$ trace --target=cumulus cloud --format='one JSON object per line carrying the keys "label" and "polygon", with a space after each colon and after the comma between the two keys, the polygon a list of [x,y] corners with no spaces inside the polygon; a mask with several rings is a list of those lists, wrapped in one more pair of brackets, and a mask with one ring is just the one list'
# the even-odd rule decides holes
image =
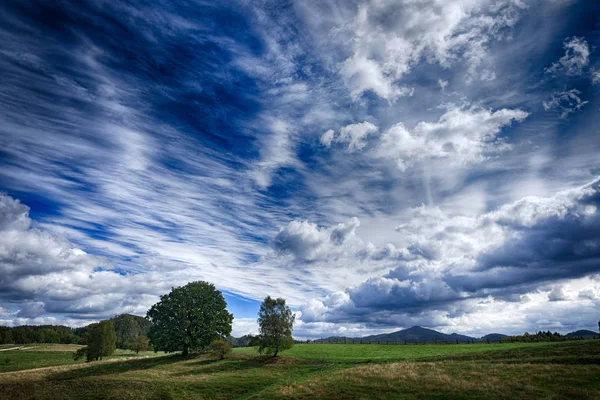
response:
{"label": "cumulus cloud", "polygon": [[451,164],[460,165],[466,165],[478,163],[484,160],[489,153],[498,152],[509,149],[509,145],[498,137],[503,127],[510,126],[513,121],[522,121],[528,116],[527,112],[516,109],[487,110],[479,107],[463,108],[452,106],[443,114],[437,122],[420,122],[412,129],[407,128],[401,123],[396,124],[382,134],[377,152],[378,156],[393,159],[396,163],[399,169],[404,171],[420,161],[435,158],[448,160]]}
{"label": "cumulus cloud", "polygon": [[333,257],[332,255],[346,250],[346,245],[354,241],[356,228],[360,226],[360,222],[357,218],[353,218],[345,223],[341,223],[328,228],[320,227],[313,223],[306,221],[292,221],[286,226],[281,229],[274,240],[274,249],[281,254],[289,254],[300,260],[311,261]]}
{"label": "cumulus cloud", "polygon": [[432,0],[424,2],[407,1],[398,2],[380,1],[370,1],[359,4],[356,14],[350,24],[352,35],[352,55],[344,61],[340,72],[353,97],[357,97],[368,91],[372,91],[381,98],[392,101],[401,96],[411,95],[412,91],[395,83],[407,74],[423,59],[446,68],[460,60],[465,60],[468,74],[473,78],[488,80],[493,79],[495,75],[488,65],[480,70],[481,66],[486,64],[486,50],[488,44],[501,36],[502,29],[515,25],[519,18],[519,11],[526,6],[519,1],[504,1],[496,3],[467,0],[449,2]]}
{"label": "cumulus cloud", "polygon": [[589,59],[590,53],[587,41],[583,38],[579,37],[574,37],[565,39],[563,46],[566,53],[560,59],[549,67],[545,68],[546,73],[555,75],[559,73],[563,73],[570,76],[575,76],[583,74],[584,70],[589,63]]}
{"label": "cumulus cloud", "polygon": [[351,152],[363,149],[366,145],[366,137],[379,131],[376,125],[366,121],[361,123],[351,124],[342,127],[338,133],[332,130],[326,131],[321,137],[321,142],[325,147],[330,147],[333,142],[346,144],[348,152]]}
{"label": "cumulus cloud", "polygon": [[551,98],[549,100],[542,103],[545,110],[548,111],[555,109],[561,112],[560,113],[561,118],[565,119],[574,112],[581,110],[583,106],[589,102],[581,99],[581,94],[582,92],[576,89],[567,90],[552,93]]}
{"label": "cumulus cloud", "polygon": [[[394,322],[402,325],[419,320],[429,322],[429,326],[448,324],[450,320],[466,317],[477,312],[481,302],[503,303],[514,302],[521,303],[523,295],[537,292],[547,284],[567,279],[580,279],[600,272],[598,261],[600,257],[600,178],[589,184],[561,192],[549,198],[529,197],[476,217],[449,217],[440,212],[430,214],[430,223],[420,220],[421,232],[411,235],[411,244],[406,250],[413,258],[406,257],[385,275],[368,279],[360,284],[307,303],[301,309],[304,322],[363,323],[374,325]],[[555,285],[543,301],[574,301],[577,296],[568,294],[562,285]],[[593,299],[596,291],[587,287],[578,294],[579,298]],[[398,230],[412,232],[404,224]]]}
{"label": "cumulus cloud", "polygon": [[32,282],[38,277],[44,277],[55,273],[80,272],[90,272],[96,267],[101,265],[99,259],[88,255],[80,249],[75,248],[65,239],[31,227],[31,221],[28,215],[29,209],[18,201],[5,194],[0,194],[0,276],[0,287],[6,295],[22,287],[26,287],[28,282]]}

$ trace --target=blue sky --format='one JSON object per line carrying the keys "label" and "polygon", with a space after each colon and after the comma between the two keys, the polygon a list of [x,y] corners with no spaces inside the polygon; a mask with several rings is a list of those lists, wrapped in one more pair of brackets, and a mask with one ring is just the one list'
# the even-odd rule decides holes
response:
{"label": "blue sky", "polygon": [[449,332],[474,334],[595,328],[600,306],[600,172],[598,119],[600,86],[599,7],[595,1],[458,0],[454,1],[199,1],[113,2],[96,0],[79,2],[5,1],[0,8],[0,325],[55,323],[79,326],[124,312],[143,315],[162,293],[193,280],[208,280],[222,290],[235,317],[234,335],[256,331],[255,316],[262,297],[283,296],[297,313],[296,336],[312,338],[330,334],[361,335],[421,325]]}

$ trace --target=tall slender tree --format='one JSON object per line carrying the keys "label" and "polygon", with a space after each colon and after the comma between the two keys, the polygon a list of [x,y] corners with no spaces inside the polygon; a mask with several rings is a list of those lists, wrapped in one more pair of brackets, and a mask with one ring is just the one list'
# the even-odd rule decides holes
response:
{"label": "tall slender tree", "polygon": [[293,345],[292,333],[295,317],[283,298],[272,299],[269,295],[263,302],[260,307],[258,320],[260,333],[258,339],[259,347],[258,349],[260,353],[272,354],[275,358],[279,352],[291,348]]}
{"label": "tall slender tree", "polygon": [[205,348],[215,339],[226,338],[231,334],[233,315],[227,312],[225,299],[220,291],[216,289],[214,285],[207,282],[199,281],[190,283],[184,286],[175,288],[168,294],[162,296],[159,302],[152,306],[146,316],[152,323],[148,336],[155,349],[169,352],[181,351],[184,356],[188,355],[190,351]]}

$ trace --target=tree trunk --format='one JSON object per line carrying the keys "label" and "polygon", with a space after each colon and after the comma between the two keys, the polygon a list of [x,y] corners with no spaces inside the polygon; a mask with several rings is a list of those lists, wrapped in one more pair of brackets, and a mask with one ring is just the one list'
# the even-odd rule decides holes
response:
{"label": "tree trunk", "polygon": [[189,355],[189,349],[188,345],[184,345],[182,355],[185,357]]}

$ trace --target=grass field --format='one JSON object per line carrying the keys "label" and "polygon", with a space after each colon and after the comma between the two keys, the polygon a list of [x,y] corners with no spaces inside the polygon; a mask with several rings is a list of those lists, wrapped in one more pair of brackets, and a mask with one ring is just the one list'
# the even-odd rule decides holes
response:
{"label": "grass field", "polygon": [[[73,355],[81,345],[48,344],[20,345],[21,349],[4,351],[0,352],[0,373],[17,371],[30,369],[64,365],[79,364],[84,361],[73,361]],[[162,355],[165,353],[156,354],[152,352],[141,353],[137,356],[133,351],[117,350],[114,355],[107,358],[107,360],[117,360],[121,358],[125,358],[145,356],[153,356]]]}
{"label": "grass field", "polygon": [[[426,357],[447,355],[459,353],[478,353],[490,351],[505,350],[529,347],[536,347],[554,344],[552,342],[538,343],[477,344],[439,345],[401,345],[367,344],[305,344],[297,345],[283,354],[288,357],[304,358],[314,360],[325,360],[335,362],[346,362],[355,363],[372,361],[374,362],[400,360],[408,360]],[[255,348],[237,348],[236,352],[244,354],[258,354]]]}
{"label": "grass field", "polygon": [[[267,398],[284,399],[343,398],[406,399],[421,398],[456,399],[494,398],[499,399],[596,399],[600,398],[600,340],[559,343],[395,346],[391,345],[298,345],[278,358],[255,355],[252,349],[236,349],[229,359],[218,361],[203,357],[183,359],[178,355],[130,358],[125,353],[102,362],[65,365],[39,369],[35,363],[26,362],[32,369],[0,374],[0,391],[2,398],[15,399],[257,399]],[[39,352],[33,350],[12,355],[15,359],[33,354],[52,358],[57,354],[46,348]]]}

